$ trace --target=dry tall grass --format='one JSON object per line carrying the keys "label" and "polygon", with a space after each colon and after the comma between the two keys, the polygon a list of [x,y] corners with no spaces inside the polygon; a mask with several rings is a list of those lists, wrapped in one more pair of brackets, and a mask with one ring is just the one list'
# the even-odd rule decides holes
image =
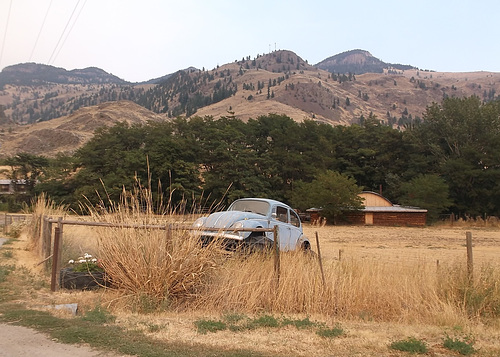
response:
{"label": "dry tall grass", "polygon": [[[348,257],[341,260],[330,258],[324,262],[325,285],[316,258],[299,252],[281,254],[281,270],[278,284],[272,255],[260,254],[226,256],[216,243],[204,248],[189,230],[156,228],[178,225],[183,219],[178,210],[160,202],[154,205],[152,195],[148,190],[141,189],[132,194],[124,192],[121,203],[108,202],[98,208],[88,207],[91,220],[121,224],[158,225],[154,227],[136,229],[123,227],[86,229],[75,242],[80,249],[91,240],[96,241],[90,253],[97,257],[112,280],[114,286],[134,308],[141,310],[162,308],[207,310],[221,313],[231,311],[250,313],[258,312],[316,314],[338,318],[446,325],[461,325],[472,319],[498,318],[500,314],[500,271],[498,266],[486,265],[476,267],[473,279],[469,278],[465,264],[444,265],[438,266],[427,261],[392,261],[355,257]],[[37,210],[61,215],[65,212],[43,197],[37,203]],[[69,229],[65,228],[64,241],[68,240]]]}
{"label": "dry tall grass", "polygon": [[30,248],[33,250],[39,251],[41,242],[40,241],[40,236],[38,233],[41,228],[41,223],[40,218],[43,216],[58,216],[62,217],[67,215],[67,207],[63,205],[58,205],[53,201],[44,193],[43,193],[33,199],[30,206],[24,209],[24,213],[32,214],[32,218],[28,227],[28,236],[30,239]]}
{"label": "dry tall grass", "polygon": [[[118,227],[98,229],[98,259],[112,282],[112,286],[128,295],[138,309],[164,308],[170,305],[197,295],[204,289],[209,277],[219,265],[223,252],[217,241],[207,247],[202,247],[201,242],[189,230],[178,228],[183,216],[178,215],[180,207],[172,207],[168,201],[164,204],[161,200],[155,203],[150,191],[139,186],[136,191],[131,194],[123,192],[121,203],[106,202],[106,209],[89,207],[92,219],[103,222],[117,223]],[[139,225],[147,228],[128,228],[124,225]],[[159,216],[157,212],[165,213]]]}
{"label": "dry tall grass", "polygon": [[273,261],[270,257],[255,255],[245,259],[234,259],[227,262],[202,298],[198,300],[199,305],[211,310],[220,311],[238,311],[318,314],[343,318],[379,321],[395,321],[409,323],[420,322],[451,325],[463,323],[471,318],[482,317],[498,317],[500,313],[500,289],[498,285],[500,278],[500,271],[487,266],[478,273],[474,283],[469,282],[464,267],[439,268],[432,264],[418,263],[413,266],[389,264],[373,260],[353,260],[331,261],[324,268],[326,284],[323,284],[318,261],[300,253],[282,254],[280,281],[277,286],[273,268]]}

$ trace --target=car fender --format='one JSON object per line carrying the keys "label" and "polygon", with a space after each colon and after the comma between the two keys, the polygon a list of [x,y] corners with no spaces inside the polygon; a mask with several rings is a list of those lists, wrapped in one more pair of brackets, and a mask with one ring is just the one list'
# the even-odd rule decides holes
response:
{"label": "car fender", "polygon": [[[237,222],[241,223],[244,228],[254,229],[259,228],[268,228],[269,225],[267,221],[261,220],[242,220]],[[256,232],[248,231],[243,231],[239,232],[241,233],[244,238],[244,239],[248,238],[251,234]],[[272,237],[272,232],[262,232],[263,235],[266,235],[269,239],[270,237],[268,234],[271,234],[271,237]]]}
{"label": "car fender", "polygon": [[312,248],[310,240],[304,235],[302,235],[297,242],[297,247],[295,248],[300,249],[304,244],[308,244],[311,250],[311,248]]}

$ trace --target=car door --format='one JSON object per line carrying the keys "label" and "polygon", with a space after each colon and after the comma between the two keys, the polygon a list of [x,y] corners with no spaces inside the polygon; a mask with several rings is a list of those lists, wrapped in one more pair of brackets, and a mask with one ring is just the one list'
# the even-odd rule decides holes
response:
{"label": "car door", "polygon": [[[300,237],[300,232],[298,235],[297,232],[298,228],[294,225],[290,224],[290,215],[294,213],[286,207],[277,205],[274,212],[276,220],[276,225],[278,225],[278,230],[280,250],[284,251],[295,250],[297,242]],[[299,225],[300,227],[300,220]]]}
{"label": "car door", "polygon": [[289,241],[289,249],[293,250],[297,248],[298,241],[299,241],[302,236],[303,233],[300,219],[298,215],[294,210],[290,209],[289,212],[289,228],[290,232]]}

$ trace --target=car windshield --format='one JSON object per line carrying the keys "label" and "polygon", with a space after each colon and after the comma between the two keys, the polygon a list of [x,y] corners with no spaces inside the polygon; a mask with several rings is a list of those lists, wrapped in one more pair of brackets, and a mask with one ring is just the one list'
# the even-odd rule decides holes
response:
{"label": "car windshield", "polygon": [[229,211],[235,211],[252,212],[266,216],[269,210],[269,203],[264,201],[252,200],[240,200],[235,202],[229,207]]}

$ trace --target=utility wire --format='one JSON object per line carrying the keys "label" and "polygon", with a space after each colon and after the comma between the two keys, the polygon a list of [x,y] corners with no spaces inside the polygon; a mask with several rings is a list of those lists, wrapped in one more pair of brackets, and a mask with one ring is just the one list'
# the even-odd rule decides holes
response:
{"label": "utility wire", "polygon": [[11,9],[13,0],[11,0],[9,6],[9,7],[5,29],[2,43],[2,47],[0,51],[0,64],[1,66],[3,55],[3,53],[5,45],[7,31],[10,17]]}
{"label": "utility wire", "polygon": [[61,50],[64,46],[65,43],[78,19],[82,11],[86,4],[87,0],[85,0],[82,6],[77,14],[75,19],[72,24],[63,41],[53,60],[53,62],[55,62]]}
{"label": "utility wire", "polygon": [[52,60],[53,57],[60,43],[73,16],[80,2],[80,0],[78,0],[72,12],[70,17],[67,22],[63,31],[61,34],[57,43],[48,61],[48,64],[51,64]]}
{"label": "utility wire", "polygon": [[48,14],[52,4],[52,0],[51,0],[48,7],[40,29],[39,31],[34,45],[30,56],[29,58],[29,62],[31,62],[35,49],[39,40],[40,36],[45,24]]}

